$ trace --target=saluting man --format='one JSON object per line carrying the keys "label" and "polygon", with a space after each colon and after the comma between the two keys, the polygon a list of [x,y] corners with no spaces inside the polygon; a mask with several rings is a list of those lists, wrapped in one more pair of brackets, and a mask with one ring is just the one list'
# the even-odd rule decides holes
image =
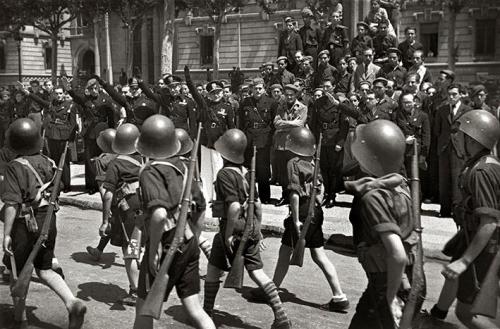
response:
{"label": "saluting man", "polygon": [[276,112],[277,101],[265,94],[264,81],[260,78],[253,79],[252,96],[246,98],[241,102],[240,120],[241,126],[247,137],[248,141],[248,146],[245,155],[245,159],[246,163],[250,163],[253,146],[257,147],[256,172],[256,181],[258,185],[259,194],[260,198],[263,203],[269,203],[271,196],[270,184],[269,179],[271,175],[270,166],[270,150],[272,143],[272,138],[274,129],[273,122]]}

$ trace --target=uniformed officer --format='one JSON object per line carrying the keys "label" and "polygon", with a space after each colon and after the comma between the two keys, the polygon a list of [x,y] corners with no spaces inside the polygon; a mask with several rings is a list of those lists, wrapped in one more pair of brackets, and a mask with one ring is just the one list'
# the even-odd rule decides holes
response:
{"label": "uniformed officer", "polygon": [[252,92],[252,96],[246,98],[242,101],[240,115],[241,128],[245,133],[247,137],[248,143],[247,151],[245,153],[245,157],[246,163],[250,163],[253,146],[257,147],[256,172],[256,181],[258,185],[259,194],[260,198],[263,203],[270,203],[271,193],[269,179],[271,175],[270,166],[270,150],[272,143],[272,138],[274,129],[273,124],[277,103],[274,99],[265,94],[264,83],[263,79],[257,78],[253,80]]}
{"label": "uniformed officer", "polygon": [[319,98],[315,99],[312,111],[310,128],[318,140],[321,132],[323,136],[321,147],[321,152],[320,165],[325,191],[323,203],[327,208],[334,207],[336,195],[342,177],[341,173],[343,154],[343,146],[348,130],[348,123],[347,119],[338,107],[339,103],[334,97],[325,94]]}
{"label": "uniformed officer", "polygon": [[382,77],[388,80],[391,80],[395,82],[394,90],[395,89],[400,91],[405,83],[407,72],[405,68],[399,65],[400,58],[402,53],[396,48],[391,47],[387,49],[386,54],[387,52],[387,63],[383,64],[380,70],[377,75],[378,77]]}
{"label": "uniformed officer", "polygon": [[[52,187],[48,187],[45,191],[41,191],[42,186],[51,181],[55,172],[55,163],[47,157],[40,154],[41,141],[40,128],[31,119],[23,118],[12,123],[7,134],[7,144],[19,157],[11,161],[6,168],[1,198],[5,205],[4,216],[5,221],[3,243],[4,256],[3,261],[7,268],[12,271],[10,255],[14,257],[17,270],[21,270],[25,264],[39,236],[40,231],[47,214],[48,204],[47,196]],[[51,269],[57,232],[56,225],[56,216],[53,212],[47,239],[33,261],[35,270],[39,278],[61,298],[69,314],[69,328],[81,328],[86,310],[85,305],[75,297],[62,277]],[[16,322],[21,322],[21,327],[27,327],[27,319],[25,309],[25,299],[15,298],[14,307],[17,311],[14,317]],[[11,281],[11,286],[15,283]]]}
{"label": "uniformed officer", "polygon": [[117,154],[116,158],[109,163],[102,186],[104,190],[103,205],[102,224],[99,229],[100,236],[104,236],[108,234],[110,222],[112,205],[117,213],[113,217],[113,222],[111,225],[111,244],[122,248],[124,256],[125,267],[129,283],[129,293],[120,301],[126,305],[135,305],[137,294],[137,288],[139,272],[137,257],[135,260],[127,249],[134,247],[136,253],[140,246],[131,246],[133,237],[132,234],[135,230],[141,230],[142,226],[138,219],[138,212],[140,205],[138,196],[136,192],[139,185],[139,173],[143,162],[141,156],[136,152],[135,145],[139,135],[139,130],[135,125],[128,123],[119,126],[112,144],[112,151]]}
{"label": "uniformed officer", "polygon": [[208,98],[203,97],[194,87],[190,74],[188,65],[184,69],[186,82],[197,105],[198,113],[198,121],[203,123],[203,128],[201,138],[201,175],[204,182],[204,195],[208,202],[212,202],[214,193],[212,184],[216,178],[216,174],[222,166],[222,159],[218,153],[214,150],[214,143],[226,130],[235,128],[236,124],[235,119],[235,114],[231,104],[224,101],[222,84],[218,81],[212,81],[207,84]]}
{"label": "uniformed officer", "polygon": [[481,84],[472,87],[471,90],[472,108],[475,109],[479,109],[487,111],[493,114],[494,115],[496,115],[495,111],[488,105],[485,103],[487,96],[487,91],[485,86]]}
{"label": "uniformed officer", "polygon": [[457,121],[458,130],[453,133],[452,141],[458,154],[465,162],[460,178],[460,187],[462,194],[462,200],[455,212],[460,218],[460,223],[464,230],[461,236],[462,244],[466,244],[466,249],[458,258],[443,269],[442,274],[448,279],[454,280],[458,279],[457,305],[455,311],[459,320],[468,328],[492,328],[496,326],[493,320],[481,315],[471,313],[471,308],[478,292],[478,286],[482,289],[492,289],[481,285],[499,249],[498,230],[498,214],[500,210],[500,162],[498,158],[490,154],[500,137],[500,126],[496,117],[483,110],[465,112]]}
{"label": "uniformed officer", "polygon": [[401,108],[396,111],[394,117],[394,121],[402,131],[405,136],[407,145],[405,155],[405,160],[404,162],[407,176],[410,177],[413,152],[413,144],[415,140],[417,141],[419,158],[419,165],[420,169],[426,171],[427,169],[427,165],[426,160],[428,156],[430,147],[431,137],[430,123],[428,115],[419,108],[415,106],[414,97],[412,93],[406,93],[401,95],[400,104],[401,102]]}
{"label": "uniformed officer", "polygon": [[411,242],[414,237],[414,221],[412,216],[410,191],[404,178],[399,173],[403,165],[405,150],[405,137],[399,128],[392,122],[385,120],[377,120],[364,125],[359,125],[356,129],[355,139],[352,145],[352,152],[365,176],[358,180],[345,183],[347,191],[355,195],[349,218],[353,226],[353,238],[359,261],[368,277],[368,286],[360,298],[349,328],[354,329],[366,328],[391,329],[398,328],[404,305],[397,292],[409,287],[402,285],[404,272],[411,273],[408,260],[415,244]]}
{"label": "uniformed officer", "polygon": [[335,67],[337,64],[339,59],[345,56],[349,45],[349,41],[347,37],[347,27],[340,24],[341,20],[341,16],[340,12],[336,11],[331,14],[331,25],[328,26],[325,31],[322,42],[322,49],[326,49],[329,50],[330,56],[330,64]]}
{"label": "uniformed officer", "polygon": [[82,129],[81,134],[84,138],[85,150],[85,188],[91,195],[99,190],[95,178],[95,170],[90,160],[102,153],[96,142],[97,137],[100,131],[110,127],[114,127],[115,122],[116,106],[111,98],[100,90],[100,86],[97,80],[93,78],[87,81],[83,94],[76,90],[71,88],[66,78],[60,79],[63,86],[76,104],[80,105],[82,120]]}
{"label": "uniformed officer", "polygon": [[[64,150],[66,141],[73,141],[75,137],[77,127],[76,120],[76,114],[77,110],[74,103],[65,99],[65,93],[62,87],[55,87],[54,92],[55,97],[52,101],[47,101],[43,99],[38,95],[34,93],[29,93],[28,96],[46,110],[44,114],[43,127],[45,130],[45,138],[47,138],[48,150],[48,154],[57,164]],[[70,158],[68,155],[65,162],[61,181],[64,185],[63,191],[66,192],[70,190],[71,186]]]}
{"label": "uniformed officer", "polygon": [[315,82],[315,72],[313,68],[313,57],[311,56],[304,56],[301,61],[301,69],[300,74],[295,78],[297,78],[296,82],[300,79],[302,80],[303,90],[306,93],[310,95],[312,92]]}
{"label": "uniformed officer", "polygon": [[[215,146],[224,159],[224,167],[218,172],[216,183],[217,198],[216,203],[218,210],[217,215],[220,219],[220,231],[214,237],[212,250],[207,269],[207,275],[205,280],[204,309],[212,316],[216,296],[220,286],[220,278],[224,271],[228,271],[233,260],[235,253],[239,246],[247,218],[243,205],[247,202],[249,197],[248,193],[250,184],[246,169],[242,165],[244,161],[244,154],[247,147],[246,135],[238,129],[229,129],[216,141]],[[291,323],[284,309],[276,287],[263,270],[263,265],[260,253],[262,209],[256,192],[255,196],[255,214],[250,225],[249,237],[245,246],[243,253],[245,267],[250,277],[262,290],[266,301],[270,306],[274,314],[274,320],[271,326],[272,329],[291,329]]]}
{"label": "uniformed officer", "polygon": [[[145,166],[140,175],[141,206],[147,217],[146,224],[147,240],[145,244],[146,250],[140,267],[138,295],[134,325],[134,329],[153,329],[153,318],[141,316],[140,312],[148,293],[151,288],[160,267],[175,236],[179,205],[183,197],[183,192],[186,182],[187,168],[181,159],[175,155],[181,150],[181,144],[177,138],[173,121],[162,115],[154,115],[144,121],[140,136],[137,142],[137,149],[143,156],[151,159]],[[190,229],[191,225],[187,225],[184,236],[184,241],[180,246],[172,261],[168,274],[169,278],[165,294],[165,302],[174,287],[181,302],[192,323],[196,328],[207,329],[215,329],[214,323],[202,308],[199,297],[200,286],[199,267],[199,252],[197,234]],[[206,204],[198,184],[192,184],[191,209],[188,220],[195,227],[203,226],[205,208]]]}
{"label": "uniformed officer", "polygon": [[276,115],[273,122],[275,128],[274,139],[273,143],[275,168],[277,169],[277,172],[272,174],[282,188],[282,197],[275,206],[281,206],[288,203],[288,198],[286,192],[288,184],[288,178],[286,172],[282,171],[289,159],[285,146],[287,136],[291,129],[295,127],[302,127],[306,124],[308,108],[296,99],[300,90],[293,85],[286,85],[284,88],[285,100],[278,103],[277,108]]}

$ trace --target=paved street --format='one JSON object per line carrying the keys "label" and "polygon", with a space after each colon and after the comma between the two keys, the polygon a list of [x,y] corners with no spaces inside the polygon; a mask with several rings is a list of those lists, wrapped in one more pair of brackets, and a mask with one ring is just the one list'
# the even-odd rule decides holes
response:
{"label": "paved street", "polygon": [[[94,245],[98,242],[97,231],[100,220],[100,213],[93,210],[81,210],[67,205],[60,210],[58,218],[58,242],[56,250],[59,260],[63,267],[70,287],[87,304],[88,312],[84,328],[107,329],[130,328],[134,317],[134,308],[124,307],[115,302],[125,294],[128,288],[120,250],[112,246],[107,247],[101,262],[93,262],[85,252],[85,245]],[[352,302],[352,308],[345,314],[325,312],[317,308],[320,303],[326,303],[331,297],[325,279],[307,256],[303,268],[292,268],[283,285],[285,292],[281,295],[295,328],[346,328],[353,314],[354,307],[365,286],[366,282],[362,269],[355,258],[328,251],[328,256],[337,267],[343,288]],[[265,305],[248,303],[234,290],[222,289],[217,299],[215,321],[220,328],[268,328],[272,320],[272,311]],[[64,328],[66,324],[66,313],[57,297],[44,286],[35,281],[31,286],[27,304],[31,328]],[[170,300],[164,304],[164,311],[158,327],[169,328],[190,328],[177,296],[173,293]],[[426,265],[428,288],[428,299],[424,306],[429,309],[436,300],[443,279],[439,273],[442,266],[440,262],[430,260]],[[7,285],[3,284],[0,288],[0,328],[8,328],[11,320],[11,304]],[[272,276],[280,240],[274,237],[266,238],[267,249],[263,254],[266,272]],[[243,294],[251,286],[256,286],[246,276]],[[201,273],[205,271],[206,259],[202,258]],[[456,323],[454,316],[450,316],[449,321]],[[448,324],[438,328],[454,328]],[[215,233],[203,233],[211,236]]]}
{"label": "paved street", "polygon": [[[121,306],[116,301],[127,293],[128,287],[120,248],[108,246],[100,263],[93,261],[84,250],[87,245],[96,245],[98,241],[97,231],[101,218],[100,212],[93,209],[101,207],[98,193],[91,196],[78,191],[83,183],[82,166],[72,165],[72,182],[76,190],[61,196],[64,205],[58,215],[58,238],[56,250],[57,256],[64,269],[70,288],[87,304],[88,312],[84,328],[107,329],[131,328],[134,316],[134,308]],[[303,268],[292,268],[282,287],[284,291],[281,295],[295,328],[311,329],[320,328],[347,328],[357,302],[367,283],[361,267],[355,258],[344,255],[338,247],[341,236],[352,236],[351,227],[347,219],[351,197],[343,194],[338,199],[339,206],[325,211],[325,237],[336,246],[330,246],[327,255],[337,267],[342,285],[352,304],[348,312],[344,314],[327,312],[319,309],[319,305],[327,302],[331,297],[326,280],[310,258],[306,257]],[[428,259],[425,267],[428,285],[428,297],[423,308],[430,309],[437,299],[443,280],[440,274],[444,257],[439,251],[456,229],[451,219],[435,218],[438,205],[424,205],[423,217],[425,253]],[[217,299],[215,321],[219,328],[268,328],[272,320],[272,312],[267,305],[249,303],[235,290],[221,289]],[[31,286],[27,304],[30,328],[66,328],[67,315],[59,299],[35,279]],[[276,236],[287,213],[287,207],[276,208],[270,205],[264,205],[264,227],[267,234],[266,243],[268,247],[263,254],[266,273],[272,277],[280,242]],[[164,304],[164,313],[157,327],[168,328],[190,328],[175,291],[168,302]],[[0,328],[10,328],[12,304],[6,283],[0,286]],[[448,323],[426,324],[421,328],[457,328],[455,316],[450,312]],[[246,276],[245,285],[241,292],[244,296],[255,284]],[[215,230],[216,220],[209,218],[209,230]],[[202,256],[200,273],[205,273],[206,259]],[[280,191],[278,187],[272,187],[272,197],[277,197]],[[209,237],[213,236],[214,232],[205,232]],[[77,205],[85,210],[70,205]]]}

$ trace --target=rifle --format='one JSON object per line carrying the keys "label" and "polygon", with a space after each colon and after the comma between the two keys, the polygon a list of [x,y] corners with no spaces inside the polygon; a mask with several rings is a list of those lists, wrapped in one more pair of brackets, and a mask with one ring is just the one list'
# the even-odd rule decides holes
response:
{"label": "rifle", "polygon": [[67,153],[69,141],[66,141],[64,150],[59,161],[54,178],[54,186],[50,196],[47,211],[40,234],[24,266],[19,274],[18,278],[11,291],[11,295],[22,299],[26,298],[34,266],[34,260],[40,249],[47,239],[52,220],[53,215],[55,208],[60,186],[63,167]]}
{"label": "rifle", "polygon": [[317,147],[315,161],[315,166],[313,174],[312,189],[310,195],[309,203],[308,208],[308,213],[302,228],[300,232],[299,238],[295,247],[293,253],[292,257],[290,261],[290,265],[294,265],[302,267],[304,258],[305,246],[306,241],[305,240],[306,235],[311,223],[314,216],[316,197],[316,187],[318,179],[319,170],[320,164],[320,159],[322,138],[322,133],[320,133],[318,142]]}
{"label": "rifle", "polygon": [[[194,146],[191,152],[190,161],[187,176],[186,185],[184,189],[183,195],[175,232],[174,237],[170,246],[151,287],[140,311],[140,316],[145,316],[152,317],[156,319],[160,318],[163,303],[169,278],[168,272],[172,264],[173,259],[179,248],[184,241],[184,237],[187,221],[188,212],[190,208],[191,198],[191,191],[197,159],[197,153],[200,141],[200,136],[202,127],[200,122],[198,127],[197,136]],[[149,251],[154,253],[154,250]]]}
{"label": "rifle", "polygon": [[484,279],[481,285],[481,288],[474,301],[471,309],[471,313],[475,315],[483,315],[492,318],[496,318],[497,310],[498,284],[498,274],[500,267],[500,250],[498,250],[495,257],[492,262]]}
{"label": "rifle", "polygon": [[425,274],[423,268],[423,257],[422,234],[420,211],[420,194],[419,163],[418,145],[417,140],[414,140],[413,145],[412,169],[411,188],[412,209],[415,222],[415,231],[417,234],[417,250],[412,271],[412,276],[411,289],[408,297],[408,301],[405,306],[400,323],[400,329],[407,329],[411,328],[413,318],[416,312],[421,306],[421,302],[425,296],[425,289],[426,283]]}
{"label": "rifle", "polygon": [[232,263],[231,268],[227,276],[224,284],[224,288],[232,288],[239,289],[243,286],[244,268],[244,258],[243,253],[250,234],[250,230],[254,219],[255,195],[255,181],[256,159],[256,146],[253,146],[253,153],[250,172],[250,183],[248,204],[247,211],[247,216],[242,238],[239,244]]}

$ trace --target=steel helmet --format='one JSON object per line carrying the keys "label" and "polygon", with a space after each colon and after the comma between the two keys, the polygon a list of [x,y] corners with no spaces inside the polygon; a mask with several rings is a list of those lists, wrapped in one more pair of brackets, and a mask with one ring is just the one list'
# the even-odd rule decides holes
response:
{"label": "steel helmet", "polygon": [[112,148],[112,144],[115,138],[116,134],[116,129],[111,128],[107,128],[99,133],[97,140],[97,144],[102,151],[102,152],[107,153],[114,153]]}
{"label": "steel helmet", "polygon": [[155,104],[152,100],[145,98],[139,98],[134,104],[133,112],[135,120],[139,123],[143,123],[146,119],[153,115],[157,113]]}
{"label": "steel helmet", "polygon": [[290,151],[298,155],[303,156],[313,156],[316,151],[315,137],[310,130],[304,127],[296,127],[291,130],[287,136],[285,144],[285,149]]}
{"label": "steel helmet", "polygon": [[244,155],[247,145],[247,139],[245,135],[241,130],[235,128],[227,130],[222,136],[220,136],[217,140],[214,145],[215,149],[220,153],[222,157],[231,162],[236,164],[240,164],[244,162]]}
{"label": "steel helmet", "polygon": [[402,168],[406,146],[404,135],[398,126],[391,121],[379,119],[366,124],[359,125],[356,129],[355,138],[351,148],[354,156],[362,168],[368,171],[368,173],[379,177],[392,173],[397,173]]}
{"label": "steel helmet", "polygon": [[181,147],[179,151],[178,150],[178,155],[184,155],[191,151],[193,147],[194,144],[186,130],[185,130],[181,128],[175,128],[175,133],[181,145]]}
{"label": "steel helmet", "polygon": [[139,153],[146,157],[154,158],[158,159],[171,157],[176,154],[177,154],[181,147],[181,144],[178,139],[175,132],[175,127],[172,121],[164,115],[156,114],[145,120],[141,128],[141,133],[137,141],[136,148]]}
{"label": "steel helmet", "polygon": [[140,133],[138,128],[134,124],[126,123],[118,127],[116,131],[116,135],[112,143],[112,149],[114,153],[121,154],[132,154],[136,152],[135,146],[137,138],[138,138]]}
{"label": "steel helmet", "polygon": [[491,150],[500,137],[500,124],[494,115],[484,110],[473,110],[465,113],[457,120],[458,126],[458,130],[475,140],[486,148]]}
{"label": "steel helmet", "polygon": [[16,120],[12,123],[8,129],[6,134],[7,146],[18,155],[31,155],[39,152],[41,148],[42,144],[42,140],[40,132],[40,128],[33,120],[26,118],[22,118]]}

